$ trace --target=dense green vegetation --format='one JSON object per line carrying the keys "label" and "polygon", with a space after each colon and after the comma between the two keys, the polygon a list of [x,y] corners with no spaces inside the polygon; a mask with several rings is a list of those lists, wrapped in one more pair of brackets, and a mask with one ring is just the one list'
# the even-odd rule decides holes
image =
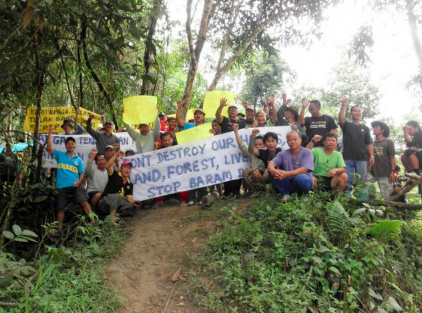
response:
{"label": "dense green vegetation", "polygon": [[217,233],[211,238],[205,255],[201,258],[204,271],[208,272],[214,283],[198,285],[197,298],[213,312],[412,312],[419,312],[422,305],[422,248],[422,233],[421,222],[416,218],[406,222],[400,221],[401,213],[381,207],[373,208],[368,205],[360,207],[350,204],[347,198],[331,201],[328,195],[315,194],[311,197],[299,198],[283,204],[277,196],[254,202],[239,215],[228,208],[223,209],[224,217],[221,221]]}

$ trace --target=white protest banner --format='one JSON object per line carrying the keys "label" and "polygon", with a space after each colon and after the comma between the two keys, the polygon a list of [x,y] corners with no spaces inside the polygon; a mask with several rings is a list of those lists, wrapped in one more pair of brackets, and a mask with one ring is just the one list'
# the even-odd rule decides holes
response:
{"label": "white protest banner", "polygon": [[[53,148],[62,151],[66,151],[65,144],[65,140],[69,137],[73,137],[76,142],[76,154],[81,158],[86,166],[91,150],[96,147],[96,140],[89,135],[52,135]],[[131,149],[136,151],[136,147],[135,143],[132,139],[127,132],[122,132],[114,134],[119,138],[120,144],[120,149],[124,151]],[[43,167],[48,168],[56,168],[57,166],[56,160],[45,150],[43,150]],[[39,142],[44,143],[47,141],[48,135],[42,133],[39,137]]]}
{"label": "white protest banner", "polygon": [[[134,200],[140,201],[212,185],[242,178],[242,171],[249,167],[249,161],[242,154],[238,147],[235,137],[234,132],[228,133],[200,140],[155,151],[136,155],[123,159],[131,162],[133,166],[130,178],[134,186]],[[287,126],[281,127],[270,127],[260,128],[260,135],[269,132],[275,132],[278,136],[278,142],[279,146],[286,148],[286,134],[292,129]],[[239,135],[244,142],[248,144],[252,128],[239,130]]]}

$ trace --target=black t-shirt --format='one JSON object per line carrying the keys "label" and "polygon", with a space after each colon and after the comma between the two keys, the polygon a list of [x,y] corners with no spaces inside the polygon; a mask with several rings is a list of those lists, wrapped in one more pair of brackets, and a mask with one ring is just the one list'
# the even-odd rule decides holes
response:
{"label": "black t-shirt", "polygon": [[237,124],[239,125],[239,129],[242,129],[246,127],[246,124],[244,120],[239,119],[231,120],[226,117],[223,117],[223,121],[220,123],[219,123],[221,127],[221,133],[225,133],[233,131],[232,126],[232,125]]}
{"label": "black t-shirt", "polygon": [[375,177],[389,177],[392,169],[391,159],[395,154],[395,146],[392,140],[388,138],[382,141],[376,141],[373,143],[373,147],[375,162],[371,169],[371,174]]}
{"label": "black t-shirt", "polygon": [[422,148],[422,131],[419,131],[413,136],[412,141],[413,142],[407,143],[407,147],[411,147]]}
{"label": "black t-shirt", "polygon": [[252,125],[254,122],[254,120],[251,121],[246,119],[244,121],[246,125],[251,126],[252,126]]}
{"label": "black t-shirt", "polygon": [[108,178],[108,182],[106,186],[102,196],[104,197],[108,195],[109,194],[114,194],[118,193],[123,197],[128,196],[132,196],[133,194],[133,185],[128,178],[126,183],[123,182],[123,179],[120,173],[113,171],[113,172]]}
{"label": "black t-shirt", "polygon": [[268,150],[266,149],[259,149],[259,154],[258,158],[262,160],[264,163],[265,167],[269,166],[268,165],[268,161],[269,163],[278,153],[282,151],[282,149],[278,147],[277,146],[274,156],[271,157]]}
{"label": "black t-shirt", "polygon": [[369,157],[367,146],[372,143],[372,140],[369,128],[362,124],[357,125],[351,122],[346,121],[341,127],[343,132],[343,156],[344,160],[368,161]]}
{"label": "black t-shirt", "polygon": [[[332,130],[337,128],[337,126],[334,120],[331,116],[323,115],[319,117],[306,117],[305,120],[306,133],[307,137],[307,141],[304,145],[308,143],[313,139],[314,135],[320,135],[322,136]],[[320,146],[324,146],[322,140],[315,144],[316,147]]]}

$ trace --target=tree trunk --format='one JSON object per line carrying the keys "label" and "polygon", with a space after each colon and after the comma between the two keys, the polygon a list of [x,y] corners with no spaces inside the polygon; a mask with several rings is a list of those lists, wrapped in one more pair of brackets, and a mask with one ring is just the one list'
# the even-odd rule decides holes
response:
{"label": "tree trunk", "polygon": [[213,4],[213,0],[207,0],[205,1],[199,30],[196,42],[194,48],[191,27],[191,16],[192,0],[187,0],[187,12],[186,29],[189,47],[189,51],[191,59],[189,71],[188,73],[182,105],[182,119],[185,119],[187,111],[188,111],[192,96],[194,82],[198,67],[198,64],[203,47],[205,43],[208,30],[209,23],[212,15]]}
{"label": "tree trunk", "polygon": [[414,12],[414,7],[416,4],[414,0],[406,0],[406,7],[409,21],[409,25],[413,42],[416,54],[418,59],[419,65],[419,83],[422,91],[422,44],[418,34],[417,19]]}
{"label": "tree trunk", "polygon": [[265,30],[270,26],[277,20],[286,14],[290,12],[294,12],[310,0],[301,0],[293,6],[289,8],[271,16],[266,20],[257,26],[251,34],[243,42],[234,54],[234,55],[227,60],[224,64],[216,73],[212,82],[208,88],[209,91],[214,91],[218,83],[221,79],[231,68],[238,59],[249,47],[256,38]]}
{"label": "tree trunk", "polygon": [[145,95],[148,94],[148,79],[145,78],[149,75],[151,69],[152,64],[151,59],[154,54],[154,43],[153,39],[155,32],[157,22],[160,10],[161,10],[162,0],[155,0],[153,6],[148,33],[145,43],[144,64],[145,71],[142,83],[141,91],[141,95]]}
{"label": "tree trunk", "polygon": [[97,74],[90,63],[88,56],[87,47],[86,42],[85,42],[87,26],[86,18],[85,16],[82,20],[81,27],[82,25],[81,32],[81,36],[80,34],[83,49],[83,53],[85,61],[85,63],[91,74],[99,90],[103,95],[105,98],[110,110],[112,115],[112,119],[115,125],[116,130],[118,129],[118,125],[116,116],[114,110],[113,106],[113,102],[108,92],[104,87]]}
{"label": "tree trunk", "polygon": [[84,106],[83,105],[83,79],[82,74],[81,59],[80,44],[80,40],[81,39],[77,40],[77,60],[79,76],[79,83],[78,102],[77,108],[75,111],[75,124],[74,126],[76,130],[77,128],[79,113],[79,109]]}

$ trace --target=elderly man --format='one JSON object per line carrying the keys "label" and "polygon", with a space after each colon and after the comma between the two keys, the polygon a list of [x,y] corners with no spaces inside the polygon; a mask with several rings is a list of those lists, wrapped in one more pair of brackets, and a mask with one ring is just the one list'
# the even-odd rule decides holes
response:
{"label": "elderly man", "polygon": [[68,119],[64,120],[62,125],[61,127],[64,131],[64,135],[80,135],[84,133],[85,129],[78,123],[77,124],[77,128],[76,130],[72,132],[74,121],[73,119]]}
{"label": "elderly man", "polygon": [[186,122],[181,118],[182,102],[180,99],[177,103],[178,108],[176,114],[176,119],[177,123],[183,131],[205,123],[205,114],[204,110],[200,108],[196,108],[194,112],[194,123]]}
{"label": "elderly man", "polygon": [[105,150],[108,145],[119,144],[119,140],[118,137],[113,134],[113,123],[110,121],[106,121],[104,124],[104,132],[98,131],[92,129],[92,120],[95,116],[91,113],[87,121],[87,131],[92,137],[96,139],[97,142],[96,145],[99,154],[105,154]]}
{"label": "elderly man", "polygon": [[269,180],[272,184],[274,189],[283,195],[283,200],[285,201],[289,198],[291,194],[296,193],[300,195],[308,194],[311,189],[313,184],[312,173],[314,169],[314,162],[312,153],[309,149],[301,147],[302,140],[300,134],[296,131],[291,131],[286,135],[289,149],[283,151],[278,153],[275,158],[270,161],[268,165],[269,176]]}

